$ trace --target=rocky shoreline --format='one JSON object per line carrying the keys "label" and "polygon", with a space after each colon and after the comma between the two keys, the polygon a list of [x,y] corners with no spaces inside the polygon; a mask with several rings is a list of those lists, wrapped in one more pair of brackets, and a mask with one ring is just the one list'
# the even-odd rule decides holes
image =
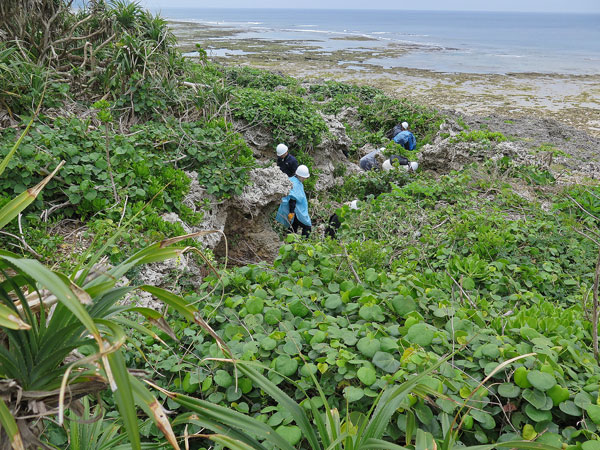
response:
{"label": "rocky shoreline", "polygon": [[[444,110],[452,111],[469,116],[504,116],[505,120],[526,119],[554,119],[564,124],[586,132],[600,138],[600,75],[572,75],[525,73],[493,74],[443,73],[426,70],[385,66],[385,60],[413,50],[413,46],[393,44],[372,49],[361,45],[362,38],[354,36],[335,38],[339,40],[351,40],[353,45],[343,50],[327,51],[319,46],[319,41],[268,40],[244,37],[241,29],[171,21],[170,27],[178,39],[180,49],[193,58],[199,44],[212,60],[223,64],[246,65],[272,70],[308,80],[330,79],[359,84],[366,84],[381,88],[392,96],[403,97]],[[435,56],[435,49],[430,53]]]}

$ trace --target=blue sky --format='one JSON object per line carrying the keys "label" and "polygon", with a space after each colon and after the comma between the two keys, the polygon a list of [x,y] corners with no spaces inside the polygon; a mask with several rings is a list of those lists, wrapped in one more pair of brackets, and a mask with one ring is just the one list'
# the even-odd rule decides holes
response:
{"label": "blue sky", "polygon": [[311,8],[340,9],[394,9],[417,10],[456,10],[479,11],[521,11],[544,12],[585,12],[600,13],[600,0],[456,0],[419,0],[415,2],[391,0],[263,0],[221,0],[217,3],[212,1],[192,0],[141,0],[140,3],[151,8],[187,7],[208,8],[214,7],[225,8]]}

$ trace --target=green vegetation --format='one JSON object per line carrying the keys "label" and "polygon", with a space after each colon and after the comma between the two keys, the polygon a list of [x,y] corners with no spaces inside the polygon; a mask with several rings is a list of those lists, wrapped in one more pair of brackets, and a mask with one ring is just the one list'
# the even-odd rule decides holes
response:
{"label": "green vegetation", "polygon": [[542,153],[551,153],[553,157],[559,156],[567,158],[572,158],[572,155],[569,154],[557,148],[551,144],[543,144],[536,148],[531,151],[535,154]]}
{"label": "green vegetation", "polygon": [[310,149],[320,143],[322,135],[327,129],[325,122],[319,115],[315,106],[304,98],[282,91],[270,92],[249,88],[234,91],[234,100],[232,106],[232,113],[235,118],[242,119],[252,126],[263,126],[273,131],[273,144],[277,146],[277,142],[289,142],[301,148]]}
{"label": "green vegetation", "polygon": [[[329,136],[324,114],[343,120],[352,141],[350,159],[366,143],[385,146],[387,153],[405,153],[385,136],[396,123],[408,120],[420,146],[433,141],[445,119],[440,113],[369,87],[332,82],[306,85],[292,78],[251,68],[219,67],[205,59],[194,65],[181,58],[163,19],[149,15],[133,2],[95,2],[74,13],[60,0],[27,15],[16,0],[1,3],[0,18],[12,16],[29,26],[20,28],[0,20],[0,28],[13,38],[0,44],[0,117],[9,124],[0,131],[0,301],[1,446],[19,448],[133,448],[332,449],[401,448],[410,449],[507,448],[597,450],[600,433],[598,343],[598,222],[600,218],[600,190],[593,186],[559,186],[549,170],[514,164],[507,157],[443,175],[394,171],[347,175],[337,160],[333,167],[344,183],[316,193],[315,148]],[[335,210],[343,223],[334,241],[315,232],[310,240],[288,235],[274,262],[228,268],[183,230],[200,223],[213,202],[229,202],[247,186],[250,170],[258,165],[242,132],[258,127],[272,145],[284,140],[313,174],[307,186],[315,218],[326,219]],[[170,272],[177,293],[137,283],[142,265],[183,256],[187,251],[202,273]],[[464,130],[452,138],[452,143],[466,142],[489,147],[510,138],[486,129],[470,130],[459,120]],[[129,304],[134,295],[150,295],[166,305],[164,311]],[[210,197],[190,203],[185,196],[196,181]],[[184,222],[168,223],[162,216],[172,211]],[[71,236],[80,230],[84,245],[74,246]],[[358,211],[339,204],[360,198]],[[51,29],[40,26],[55,15]]]}
{"label": "green vegetation", "polygon": [[476,142],[480,143],[492,141],[495,142],[502,142],[508,140],[502,133],[498,132],[492,132],[485,130],[474,130],[470,131],[462,131],[455,136],[451,139],[453,143],[462,142]]}

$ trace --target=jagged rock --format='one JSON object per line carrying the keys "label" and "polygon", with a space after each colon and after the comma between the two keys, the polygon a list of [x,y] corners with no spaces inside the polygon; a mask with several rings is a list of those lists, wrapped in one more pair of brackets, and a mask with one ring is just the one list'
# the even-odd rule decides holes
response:
{"label": "jagged rock", "polygon": [[353,128],[361,127],[362,123],[358,112],[358,108],[354,106],[350,107],[343,107],[340,111],[336,116],[341,122],[346,124]]}
{"label": "jagged rock", "polygon": [[271,132],[268,128],[261,125],[249,125],[242,121],[237,121],[234,123],[235,129],[238,133],[242,134],[247,144],[252,150],[256,159],[268,158],[272,158],[275,153],[273,146],[273,137]]}
{"label": "jagged rock", "polygon": [[234,200],[237,204],[243,208],[244,211],[252,215],[274,202],[280,202],[281,198],[287,194],[291,187],[291,183],[289,179],[276,165],[270,167],[253,169],[250,173],[250,182],[244,189],[241,195]]}
{"label": "jagged rock", "polygon": [[[250,184],[245,187],[243,193],[227,204],[227,219],[224,231],[228,241],[227,255],[236,263],[243,263],[263,261],[272,261],[277,255],[281,243],[278,235],[273,228],[273,213],[277,208],[283,197],[288,194],[292,185],[287,176],[276,166],[253,169],[250,173]],[[221,241],[216,250],[221,255],[225,254],[225,242]]]}
{"label": "jagged rock", "polygon": [[316,186],[316,190],[325,190],[337,184],[343,183],[343,178],[335,176],[337,166],[345,166],[340,172],[349,173],[355,172],[359,167],[348,161],[346,155],[349,151],[352,143],[346,132],[344,125],[336,117],[321,114],[327,125],[329,130],[328,134],[324,136],[322,142],[314,149],[314,167],[320,171],[318,180]]}
{"label": "jagged rock", "polygon": [[324,120],[330,132],[324,136],[322,141],[316,148],[317,151],[338,151],[344,154],[349,152],[352,141],[347,135],[346,128],[335,116],[320,114]]}
{"label": "jagged rock", "polygon": [[195,212],[203,212],[203,219],[202,223],[196,226],[189,226],[182,221],[176,213],[169,213],[162,216],[163,220],[173,223],[177,222],[181,224],[187,233],[194,233],[205,230],[214,230],[218,232],[201,236],[196,239],[208,248],[214,248],[220,241],[222,236],[219,232],[224,230],[227,217],[226,209],[222,208],[223,202],[218,201],[213,195],[207,194],[205,189],[199,184],[196,172],[186,172],[186,175],[191,179],[190,190],[182,202]]}
{"label": "jagged rock", "polygon": [[[453,170],[459,170],[472,163],[477,162],[482,162],[490,159],[496,160],[506,156],[513,158],[517,155],[514,146],[508,145],[494,145],[487,147],[475,142],[451,142],[451,139],[446,138],[436,144],[428,144],[422,148],[419,157],[419,164],[422,169],[444,173]],[[513,144],[504,142],[500,144]]]}
{"label": "jagged rock", "polygon": [[381,147],[376,146],[373,144],[368,143],[364,145],[359,149],[358,150],[358,157],[359,159],[365,156],[369,153]]}

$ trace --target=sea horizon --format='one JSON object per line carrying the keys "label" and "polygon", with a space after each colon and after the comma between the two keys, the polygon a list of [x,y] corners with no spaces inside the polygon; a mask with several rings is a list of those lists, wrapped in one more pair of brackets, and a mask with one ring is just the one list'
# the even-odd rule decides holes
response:
{"label": "sea horizon", "polygon": [[[224,27],[235,30],[236,34],[230,37],[232,44],[237,39],[257,39],[261,41],[283,41],[306,42],[325,51],[352,49],[375,53],[384,47],[403,46],[402,53],[392,57],[374,58],[366,63],[388,68],[399,67],[454,73],[532,73],[590,75],[600,73],[600,14],[531,12],[449,11],[356,9],[242,8],[173,8],[153,8],[167,19],[176,22],[196,23],[214,27]],[[221,40],[219,46],[223,48],[217,56],[225,55],[227,46]]]}

